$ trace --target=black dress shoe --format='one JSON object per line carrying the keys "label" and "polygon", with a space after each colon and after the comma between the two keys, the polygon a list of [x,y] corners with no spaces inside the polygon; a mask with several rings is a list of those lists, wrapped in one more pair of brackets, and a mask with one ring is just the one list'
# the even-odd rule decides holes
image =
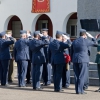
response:
{"label": "black dress shoe", "polygon": [[9,84],[10,83],[14,82],[12,80],[8,80]]}
{"label": "black dress shoe", "polygon": [[80,95],[84,94],[88,94],[85,92],[81,93],[76,93],[76,94]]}
{"label": "black dress shoe", "polygon": [[36,90],[36,88],[33,88],[33,90]]}
{"label": "black dress shoe", "polygon": [[23,86],[19,85],[19,87],[27,87],[25,85]]}
{"label": "black dress shoe", "polygon": [[84,87],[83,90],[87,90],[88,88],[89,87]]}
{"label": "black dress shoe", "polygon": [[33,88],[33,90],[38,91],[40,91],[44,89],[42,88]]}
{"label": "black dress shoe", "polygon": [[67,88],[66,89],[70,87],[68,86],[63,86],[63,88]]}
{"label": "black dress shoe", "polygon": [[79,95],[82,93],[75,93]]}
{"label": "black dress shoe", "polygon": [[100,87],[99,89],[94,92],[100,92]]}
{"label": "black dress shoe", "polygon": [[1,86],[7,86],[5,84],[1,84]]}
{"label": "black dress shoe", "polygon": [[81,94],[81,92],[76,92],[76,94]]}
{"label": "black dress shoe", "polygon": [[47,84],[47,86],[48,86],[52,84]]}
{"label": "black dress shoe", "polygon": [[42,86],[46,86],[48,85],[44,83],[42,84],[40,85]]}
{"label": "black dress shoe", "polygon": [[1,84],[1,86],[6,86],[6,87],[11,85],[7,84]]}
{"label": "black dress shoe", "polygon": [[60,89],[62,90],[54,90],[54,92],[63,92],[65,90]]}
{"label": "black dress shoe", "polygon": [[25,83],[27,84],[31,84],[31,82],[29,81],[27,82]]}

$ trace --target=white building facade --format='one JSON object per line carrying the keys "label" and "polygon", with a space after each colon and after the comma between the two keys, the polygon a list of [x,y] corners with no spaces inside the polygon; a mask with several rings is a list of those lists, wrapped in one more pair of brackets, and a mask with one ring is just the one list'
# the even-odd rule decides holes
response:
{"label": "white building facade", "polygon": [[67,33],[71,34],[72,38],[74,38],[78,35],[76,34],[77,32],[77,0],[50,0],[50,12],[48,13],[31,13],[32,7],[32,0],[0,0],[1,1],[0,6],[0,32],[4,31],[5,30],[11,30],[13,31],[13,35],[15,38],[19,38],[19,30],[21,29],[26,30],[30,30],[32,32],[36,30],[40,30],[42,28],[48,28],[49,30],[49,35],[55,37],[56,30],[59,30],[65,32],[69,32]]}

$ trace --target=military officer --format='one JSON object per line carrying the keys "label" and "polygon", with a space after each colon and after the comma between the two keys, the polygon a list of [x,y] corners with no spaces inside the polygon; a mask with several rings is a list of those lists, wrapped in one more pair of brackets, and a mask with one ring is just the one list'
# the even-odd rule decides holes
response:
{"label": "military officer", "polygon": [[[43,65],[43,76],[42,74],[43,78],[44,83],[43,84],[44,86],[52,84],[51,83],[51,65],[48,61],[48,51],[49,45],[48,45],[44,46],[43,50],[44,48],[44,52],[46,59],[46,61]],[[52,37],[48,35],[48,29],[45,28],[43,29],[42,30],[43,37],[44,35],[49,41],[49,43],[53,41],[53,38]]]}
{"label": "military officer", "polygon": [[[62,86],[66,88],[68,88],[70,84],[70,65],[69,67],[70,63],[71,62],[69,62],[65,64],[63,71],[62,82]],[[71,45],[72,43],[69,36],[67,35],[69,34],[64,33],[63,36],[63,42],[67,44]],[[66,55],[70,56],[70,49],[65,49],[64,52],[64,54],[68,54]]]}
{"label": "military officer", "polygon": [[64,49],[69,48],[69,45],[62,42],[62,35],[63,33],[59,31],[57,31],[56,34],[56,39],[53,40],[49,45],[49,62],[52,64],[53,70],[54,86],[54,90],[55,92],[59,92],[62,91],[62,75],[63,69],[65,65],[65,60],[63,52],[64,52]]}
{"label": "military officer", "polygon": [[[8,82],[13,82],[14,78],[14,63],[13,50],[14,44],[10,46],[10,53],[11,57],[9,66],[8,77]],[[11,30],[7,30],[6,33],[6,39],[9,40],[9,36],[12,37],[12,31]],[[15,40],[16,42],[16,39]]]}
{"label": "military officer", "polygon": [[0,83],[1,81],[1,61],[0,63]]}
{"label": "military officer", "polygon": [[18,83],[19,87],[24,87],[26,86],[25,82],[26,84],[25,80],[27,71],[28,61],[30,59],[29,54],[29,40],[25,38],[28,38],[26,37],[27,31],[23,30],[21,30],[20,33],[20,39],[15,43],[14,50],[14,56],[16,63],[17,61],[18,71]]}
{"label": "military officer", "polygon": [[[94,37],[89,34],[87,34],[86,30],[82,29],[80,31],[80,37],[75,40],[72,44],[71,49],[71,56],[73,64],[73,68],[75,73],[75,86],[76,94],[86,94],[83,89],[85,79],[85,75],[87,71],[87,67],[89,62],[88,49],[89,46],[97,46],[96,42],[97,41],[93,38]],[[87,35],[91,38],[93,39],[91,40],[87,39]]]}
{"label": "military officer", "polygon": [[[26,77],[27,80],[26,81],[27,84],[31,84],[30,77],[31,79],[31,60],[28,60],[28,64]],[[27,37],[30,41],[34,38],[31,36],[31,32],[29,31],[27,31]],[[31,57],[31,51],[29,49],[30,59]]]}
{"label": "military officer", "polygon": [[[100,40],[98,40],[98,42],[97,53],[95,63],[97,63],[97,67],[99,79],[99,89],[95,91],[97,92],[100,92]],[[98,38],[100,37],[100,34],[99,34],[95,37]]]}
{"label": "military officer", "polygon": [[8,76],[9,62],[11,55],[10,57],[9,46],[13,44],[14,44],[15,41],[14,40],[12,37],[9,37],[9,40],[6,40],[6,32],[4,31],[5,32],[1,32],[0,35],[0,60],[1,74],[1,85],[3,86],[7,85],[8,81],[7,82]]}
{"label": "military officer", "polygon": [[34,34],[34,39],[32,41],[31,40],[29,45],[31,52],[32,50],[32,68],[33,66],[32,71],[32,76],[33,90],[41,90],[42,89],[40,83],[40,81],[42,73],[43,63],[45,63],[45,57],[44,53],[43,48],[45,45],[48,45],[48,41],[46,40],[40,40],[40,36],[42,36],[42,34],[40,34],[40,31],[35,31]]}

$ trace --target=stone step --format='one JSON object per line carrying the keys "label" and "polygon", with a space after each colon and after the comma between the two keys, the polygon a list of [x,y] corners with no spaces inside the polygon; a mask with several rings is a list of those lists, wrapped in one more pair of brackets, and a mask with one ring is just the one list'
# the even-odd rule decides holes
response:
{"label": "stone step", "polygon": [[[99,86],[99,78],[95,78],[89,77],[89,85],[92,86]],[[70,76],[70,82],[71,84],[75,84],[75,80],[74,76]],[[53,75],[51,80],[52,80],[53,83]]]}
{"label": "stone step", "polygon": [[[97,78],[93,78],[89,77],[89,85],[92,86],[99,86],[99,79]],[[75,80],[74,76],[69,77],[71,78],[71,84],[75,84]]]}
{"label": "stone step", "polygon": [[[98,74],[97,70],[89,70],[89,77],[98,78]],[[74,72],[73,69],[70,69],[70,75],[73,76],[74,76]]]}
{"label": "stone step", "polygon": [[[97,70],[97,64],[95,63],[90,62],[89,66],[89,70]],[[70,68],[73,69],[73,64],[72,65],[71,63]]]}

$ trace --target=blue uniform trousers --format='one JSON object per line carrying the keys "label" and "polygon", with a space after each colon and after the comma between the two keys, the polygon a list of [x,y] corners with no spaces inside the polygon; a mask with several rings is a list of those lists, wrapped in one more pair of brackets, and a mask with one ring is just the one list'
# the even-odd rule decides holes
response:
{"label": "blue uniform trousers", "polygon": [[7,81],[8,79],[8,72],[9,64],[9,60],[0,60],[1,65],[0,63],[1,69],[1,85],[5,85],[9,82]]}
{"label": "blue uniform trousers", "polygon": [[43,66],[43,71],[42,75],[44,83],[44,84],[48,85],[46,84],[51,84],[51,64],[47,63],[44,63]]}
{"label": "blue uniform trousers", "polygon": [[18,82],[20,87],[23,86],[27,85],[26,84],[25,80],[27,71],[28,61],[24,60],[19,60],[18,62],[17,60],[18,72]]}
{"label": "blue uniform trousers", "polygon": [[85,79],[84,85],[83,89],[87,89],[89,85],[89,63],[86,70]]}
{"label": "blue uniform trousers", "polygon": [[83,93],[84,92],[83,88],[85,80],[86,71],[87,69],[88,63],[73,63],[73,67],[75,74],[75,87],[76,93]]}
{"label": "blue uniform trousers", "polygon": [[70,83],[70,68],[68,71],[66,68],[66,63],[63,69],[62,78],[62,86],[65,87],[69,87]]}
{"label": "blue uniform trousers", "polygon": [[0,62],[0,82],[1,80],[1,60]]}
{"label": "blue uniform trousers", "polygon": [[54,86],[54,90],[57,91],[61,90],[62,88],[62,75],[63,69],[65,64],[54,64],[53,67],[53,74]]}
{"label": "blue uniform trousers", "polygon": [[31,62],[32,61],[28,60],[28,64],[26,77],[27,79],[27,83],[30,82],[31,74]]}
{"label": "blue uniform trousers", "polygon": [[40,87],[40,82],[42,74],[43,64],[33,64],[32,68],[33,66],[32,71],[32,77],[33,89],[40,88],[41,86]]}
{"label": "blue uniform trousers", "polygon": [[97,64],[98,75],[99,79],[99,88],[100,86],[100,64]]}

